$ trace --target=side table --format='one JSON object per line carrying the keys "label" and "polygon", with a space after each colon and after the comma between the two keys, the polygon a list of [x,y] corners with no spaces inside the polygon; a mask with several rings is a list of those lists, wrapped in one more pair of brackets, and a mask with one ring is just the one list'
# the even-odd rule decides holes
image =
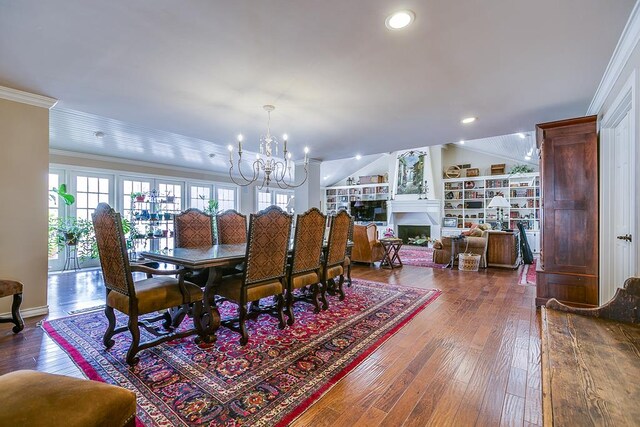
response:
{"label": "side table", "polygon": [[399,251],[403,244],[402,239],[396,238],[384,238],[379,240],[382,245],[384,249],[385,253],[381,262],[380,265],[381,268],[388,268],[393,269],[397,267],[402,267],[403,265],[399,255]]}
{"label": "side table", "polygon": [[446,266],[452,269],[454,268],[456,258],[460,252],[460,248],[461,244],[465,242],[466,240],[465,236],[459,235],[461,236],[453,236],[449,239],[451,239],[451,258],[449,264]]}

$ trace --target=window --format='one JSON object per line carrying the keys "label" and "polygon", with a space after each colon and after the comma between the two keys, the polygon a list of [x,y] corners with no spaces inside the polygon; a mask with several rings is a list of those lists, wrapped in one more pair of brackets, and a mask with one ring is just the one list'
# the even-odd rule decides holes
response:
{"label": "window", "polygon": [[256,189],[257,193],[257,210],[262,210],[272,205],[276,205],[286,211],[289,201],[294,195],[294,191],[280,190],[271,190],[269,191]]}
{"label": "window", "polygon": [[217,193],[218,207],[220,211],[224,211],[230,209],[237,209],[235,200],[236,198],[236,190],[233,188],[217,187]]}
{"label": "window", "polygon": [[211,197],[211,186],[190,185],[190,189],[189,208],[196,208],[203,211],[208,207],[208,201]]}
{"label": "window", "polygon": [[284,210],[287,210],[287,206],[290,198],[292,195],[288,193],[274,193],[275,195],[275,204]]}
{"label": "window", "polygon": [[123,217],[132,220],[135,212],[144,209],[148,208],[136,205],[135,199],[130,196],[135,193],[141,193],[145,194],[145,201],[149,194],[151,187],[151,182],[147,180],[124,179],[122,182],[123,193],[122,194],[122,209]]}
{"label": "window", "polygon": [[[58,196],[50,192],[48,209],[49,213],[49,218],[58,218],[60,215],[60,200]],[[49,173],[48,190],[50,190],[53,188],[58,188],[60,184],[60,175],[57,173]]]}
{"label": "window", "polygon": [[257,196],[257,210],[260,211],[272,205],[272,193],[264,191],[256,190],[258,191]]}
{"label": "window", "polygon": [[158,211],[173,213],[179,213],[182,209],[182,184],[162,182],[157,182],[158,199],[159,203]]}
{"label": "window", "polygon": [[79,219],[91,220],[91,215],[99,203],[110,203],[110,179],[105,177],[86,175],[76,175],[76,202],[75,206],[76,210],[76,217]]}

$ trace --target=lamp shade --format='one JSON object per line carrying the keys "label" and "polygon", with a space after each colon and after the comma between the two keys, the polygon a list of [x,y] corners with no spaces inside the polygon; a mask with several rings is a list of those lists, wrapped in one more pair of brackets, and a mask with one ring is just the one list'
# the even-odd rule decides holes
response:
{"label": "lamp shade", "polygon": [[509,203],[503,196],[499,195],[498,196],[494,196],[488,206],[490,208],[510,208],[510,204]]}

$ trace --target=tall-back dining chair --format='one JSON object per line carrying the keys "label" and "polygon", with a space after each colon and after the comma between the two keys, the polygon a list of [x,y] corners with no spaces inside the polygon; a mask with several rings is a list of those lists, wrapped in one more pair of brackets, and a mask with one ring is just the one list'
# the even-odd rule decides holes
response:
{"label": "tall-back dining chair", "polygon": [[[92,216],[96,239],[106,290],[106,301],[105,314],[108,320],[108,326],[103,338],[104,345],[108,350],[114,343],[112,336],[128,330],[132,336],[132,341],[126,356],[126,362],[132,366],[138,362],[137,352],[172,339],[180,338],[197,333],[204,336],[200,322],[202,307],[203,292],[198,286],[184,280],[185,270],[157,270],[144,266],[130,265],[127,252],[120,214],[116,212],[107,203],[99,203]],[[165,328],[170,328],[172,318],[166,313],[150,319],[140,320],[141,315],[178,307],[186,304],[194,304],[194,328],[179,332],[169,330],[165,333],[159,333],[152,324],[163,319]],[[116,328],[116,319],[114,309],[128,315],[128,325]],[[140,344],[140,325],[157,338]],[[132,273],[137,271],[146,273],[148,278],[134,283]],[[159,278],[152,275],[166,276]]]}
{"label": "tall-back dining chair", "polygon": [[[335,294],[339,294],[339,300],[344,300],[345,296],[343,288],[344,278],[344,265],[346,254],[351,217],[345,210],[341,210],[330,218],[331,222],[329,233],[327,253],[325,255],[321,273],[321,298],[324,310],[328,309],[328,303],[326,297],[326,293]],[[338,284],[334,283],[337,276]]]}
{"label": "tall-back dining chair", "polygon": [[[174,216],[174,248],[194,248],[209,247],[215,244],[214,223],[214,217],[195,208],[190,208]],[[202,287],[206,285],[209,274],[209,268],[189,271],[184,278]]]}
{"label": "tall-back dining chair", "polygon": [[[262,312],[278,315],[280,329],[285,327],[284,310],[284,299],[286,266],[291,228],[292,216],[275,205],[250,216],[249,231],[245,261],[246,268],[243,273],[232,276],[224,277],[216,293],[223,298],[236,302],[240,308],[237,318],[223,320],[221,324],[241,334],[240,345],[245,345],[248,341],[248,334],[245,323],[248,316],[247,309],[247,302],[259,302],[252,305],[252,315]],[[276,305],[262,309],[258,307],[260,299],[275,296]]]}
{"label": "tall-back dining chair", "polygon": [[230,209],[216,215],[216,221],[218,236],[218,244],[241,244],[247,242],[247,219],[245,215],[241,214],[235,210]]}
{"label": "tall-back dining chair", "polygon": [[[348,287],[351,287],[352,282],[351,275],[352,253],[353,246],[347,246],[345,256],[345,260],[343,264],[344,272],[346,275],[346,280]],[[355,218],[356,217],[352,216],[350,222],[347,240],[353,242],[354,238],[354,226]]]}
{"label": "tall-back dining chair", "polygon": [[[288,324],[291,325],[295,322],[293,308],[294,300],[300,300],[314,303],[316,313],[320,312],[319,291],[321,260],[326,218],[317,208],[312,208],[297,217],[295,231],[293,252],[287,274],[287,306]],[[304,289],[301,295],[295,297],[293,292],[297,289]]]}
{"label": "tall-back dining chair", "polygon": [[179,248],[187,248],[208,247],[215,244],[214,225],[214,217],[196,208],[190,208],[174,216],[174,247]]}

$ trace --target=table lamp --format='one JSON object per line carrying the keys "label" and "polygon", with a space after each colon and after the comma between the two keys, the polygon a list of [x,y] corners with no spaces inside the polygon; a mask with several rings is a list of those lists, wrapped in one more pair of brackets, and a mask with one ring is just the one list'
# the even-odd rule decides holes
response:
{"label": "table lamp", "polygon": [[490,203],[489,202],[488,208],[496,208],[497,212],[497,218],[500,230],[503,230],[504,208],[511,208],[509,203],[502,195],[494,196]]}

